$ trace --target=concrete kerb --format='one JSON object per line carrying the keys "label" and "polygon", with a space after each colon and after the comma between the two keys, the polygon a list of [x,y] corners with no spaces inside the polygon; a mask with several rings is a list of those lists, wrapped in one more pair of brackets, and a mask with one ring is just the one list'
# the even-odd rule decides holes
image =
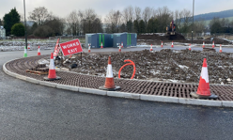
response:
{"label": "concrete kerb", "polygon": [[220,107],[233,107],[233,101],[217,101],[207,100],[193,99],[189,99],[174,97],[161,96],[151,95],[138,94],[134,93],[130,93],[115,91],[107,91],[96,89],[81,87],[72,86],[53,83],[52,82],[42,81],[28,77],[14,73],[6,69],[5,64],[11,61],[7,61],[3,66],[3,71],[7,74],[11,76],[15,77],[22,80],[30,82],[35,84],[39,84],[45,86],[52,87],[60,89],[68,90],[73,91],[93,94],[107,96],[124,98],[133,99],[137,99],[145,101],[154,101],[158,102],[175,103],[195,105],[209,106]]}
{"label": "concrete kerb", "polygon": [[131,99],[138,99],[139,101],[140,97],[140,94],[133,93],[129,93],[116,91],[107,91],[107,96],[114,97],[126,98]]}
{"label": "concrete kerb", "polygon": [[79,91],[79,87],[71,86],[67,85],[57,84],[57,86],[55,86],[59,89],[62,89],[67,90],[74,91],[78,92]]}
{"label": "concrete kerb", "polygon": [[107,95],[107,91],[96,89],[89,88],[79,87],[79,92],[88,93],[99,95],[103,95],[103,96]]}
{"label": "concrete kerb", "polygon": [[160,96],[151,95],[147,95],[141,94],[140,96],[140,100],[151,101],[165,102],[172,103],[179,103],[179,98],[175,97]]}

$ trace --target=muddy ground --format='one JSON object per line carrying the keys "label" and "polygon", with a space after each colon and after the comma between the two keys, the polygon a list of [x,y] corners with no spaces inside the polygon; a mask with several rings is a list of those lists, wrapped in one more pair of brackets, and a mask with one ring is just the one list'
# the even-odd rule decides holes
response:
{"label": "muddy ground", "polygon": [[[125,64],[123,60],[129,59],[135,62],[136,68],[136,73],[134,79],[161,81],[181,82],[188,83],[198,83],[201,71],[203,60],[203,58],[207,58],[209,74],[210,83],[223,84],[233,84],[233,54],[227,53],[210,52],[192,51],[187,50],[177,51],[173,51],[169,49],[166,49],[159,52],[151,52],[147,50],[134,52],[104,54],[96,53],[84,53],[82,57],[82,63],[81,60],[81,55],[79,54],[75,55],[71,58],[68,59],[61,64],[61,61],[57,60],[55,61],[57,66],[60,67],[60,66],[65,67],[71,71],[79,73],[86,74],[101,76],[105,76],[106,72],[107,64],[108,60],[108,56],[111,55],[112,61],[113,71],[114,77],[118,77],[118,72],[121,67]],[[126,66],[121,73],[121,77],[129,79],[131,77],[133,70],[133,66]],[[71,69],[71,64],[77,64],[77,68]]]}
{"label": "muddy ground", "polygon": [[[164,43],[173,41],[177,42],[186,43],[192,43],[192,41],[190,40],[186,40],[184,36],[178,33],[177,32],[175,36],[171,36],[164,34],[160,33],[162,34],[146,34],[138,35],[137,39],[137,43],[140,44],[144,43],[148,45],[153,44],[158,45],[162,44],[161,43],[162,40]],[[210,44],[213,43],[214,40],[215,44],[218,44],[227,45],[229,44],[232,43],[223,39],[217,38],[208,38],[206,39],[193,40],[193,43],[198,44],[202,44],[203,42],[203,40],[206,44]]]}

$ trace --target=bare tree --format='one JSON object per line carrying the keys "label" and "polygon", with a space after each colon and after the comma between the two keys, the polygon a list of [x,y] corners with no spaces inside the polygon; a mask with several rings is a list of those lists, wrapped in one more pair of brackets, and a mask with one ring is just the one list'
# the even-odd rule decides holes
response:
{"label": "bare tree", "polygon": [[139,7],[135,7],[135,17],[138,22],[141,18],[141,8]]}
{"label": "bare tree", "polygon": [[125,24],[127,23],[128,20],[129,22],[129,9],[128,8],[124,8],[124,10],[122,12],[122,18]]}
{"label": "bare tree", "polygon": [[164,8],[158,8],[156,11],[156,15],[157,15],[156,17],[158,21],[158,32],[165,32],[166,26],[170,25],[169,24],[173,19],[172,12],[166,7],[162,7]]}
{"label": "bare tree", "polygon": [[142,19],[147,23],[150,18],[152,17],[153,9],[154,8],[146,7],[143,12],[142,15]]}
{"label": "bare tree", "polygon": [[200,19],[194,23],[195,29],[196,34],[197,33],[201,33],[204,32],[205,28],[205,20],[204,19]]}
{"label": "bare tree", "polygon": [[52,16],[45,7],[37,7],[39,8],[35,8],[32,12],[29,13],[29,19],[33,21],[37,22],[38,25],[42,25],[46,20],[51,19]]}
{"label": "bare tree", "polygon": [[88,9],[84,11],[79,11],[78,14],[81,20],[81,27],[83,31],[83,33],[93,33],[102,32],[102,22],[101,20],[98,16],[93,9]]}
{"label": "bare tree", "polygon": [[111,10],[105,18],[105,22],[107,26],[106,31],[112,33],[119,32],[120,23],[121,15],[120,11],[117,11]]}
{"label": "bare tree", "polygon": [[76,11],[72,11],[68,16],[66,20],[72,33],[72,35],[78,35],[79,31],[80,27],[79,29],[79,20],[78,15]]}

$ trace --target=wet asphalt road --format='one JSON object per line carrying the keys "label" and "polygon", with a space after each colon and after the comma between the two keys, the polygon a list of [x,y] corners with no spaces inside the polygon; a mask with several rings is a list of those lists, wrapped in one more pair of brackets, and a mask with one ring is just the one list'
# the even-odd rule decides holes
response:
{"label": "wet asphalt road", "polygon": [[[74,140],[150,140],[158,139],[165,140],[231,140],[233,137],[233,109],[229,108],[218,108],[182,105],[140,101],[117,98],[106,97],[55,89],[29,83],[6,75],[1,68],[0,75],[0,139],[15,140],[37,139],[44,140],[48,139],[59,140],[69,139]],[[14,58],[22,57],[23,52],[0,52],[0,66],[2,66],[5,62]],[[48,54],[52,51],[42,51],[42,54]],[[28,56],[37,54],[30,51]]]}

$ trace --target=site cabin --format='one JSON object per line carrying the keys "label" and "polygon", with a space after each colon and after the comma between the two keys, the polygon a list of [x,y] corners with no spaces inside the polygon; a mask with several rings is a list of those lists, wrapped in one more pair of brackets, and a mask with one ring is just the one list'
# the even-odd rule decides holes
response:
{"label": "site cabin", "polygon": [[101,42],[104,48],[108,47],[112,47],[113,41],[113,35],[109,34],[101,33],[94,33],[92,34],[86,34],[85,37],[85,47],[88,47],[88,44],[92,44],[89,46],[92,48],[101,48]]}
{"label": "site cabin", "polygon": [[86,34],[85,37],[85,47],[88,48],[88,44],[90,44],[90,47],[93,48],[101,48],[101,43],[103,44],[103,48],[112,47],[118,47],[122,45],[123,42],[123,47],[137,46],[137,34],[135,33],[116,33],[112,34],[98,33],[94,33],[92,34]]}

